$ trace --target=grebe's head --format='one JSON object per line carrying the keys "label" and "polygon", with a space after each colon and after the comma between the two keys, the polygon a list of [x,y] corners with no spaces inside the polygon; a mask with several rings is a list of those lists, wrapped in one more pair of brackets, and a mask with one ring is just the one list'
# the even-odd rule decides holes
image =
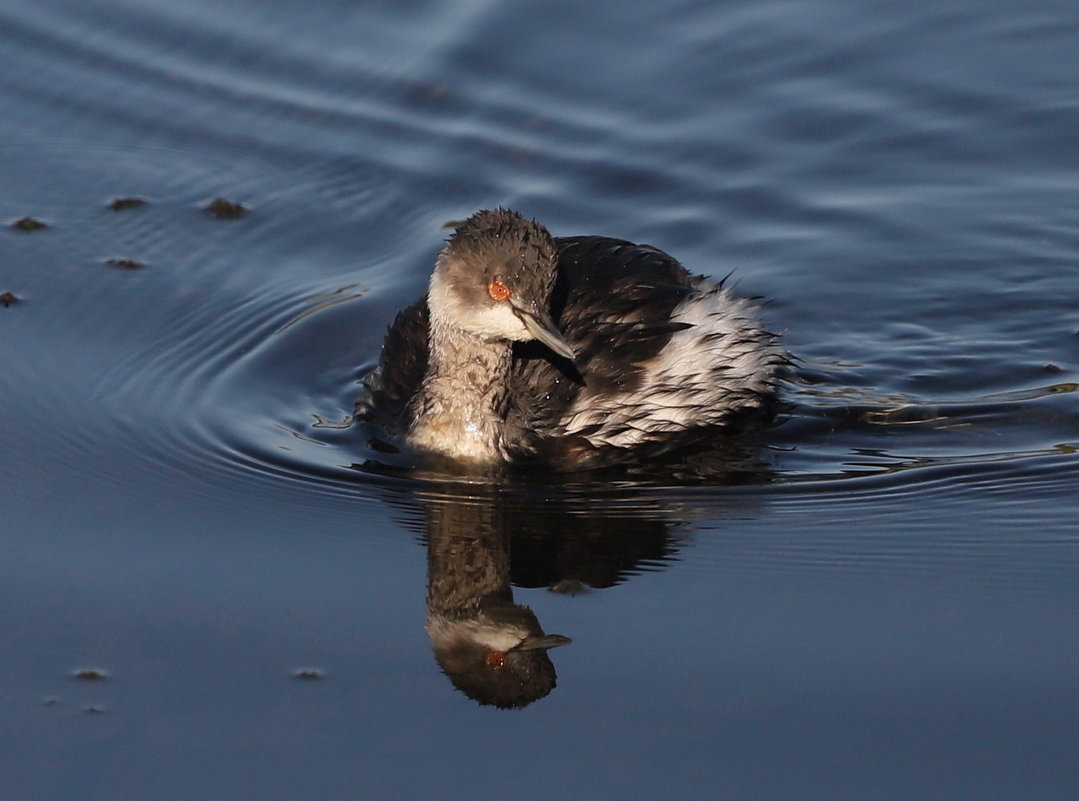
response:
{"label": "grebe's head", "polygon": [[510,210],[480,210],[459,226],[440,253],[429,285],[428,304],[433,322],[451,326],[486,339],[517,341],[538,340],[559,355],[572,360],[575,355],[550,318],[549,301],[557,270],[557,249],[551,236],[544,227]]}

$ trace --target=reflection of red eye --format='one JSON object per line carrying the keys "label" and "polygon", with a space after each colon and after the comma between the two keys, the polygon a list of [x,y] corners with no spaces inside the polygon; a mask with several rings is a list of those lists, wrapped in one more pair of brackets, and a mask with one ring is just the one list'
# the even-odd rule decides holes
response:
{"label": "reflection of red eye", "polygon": [[488,286],[488,293],[493,300],[501,302],[507,300],[511,294],[511,289],[498,278],[494,278]]}
{"label": "reflection of red eye", "polygon": [[486,664],[493,670],[499,670],[503,668],[506,658],[506,652],[492,651],[487,654],[485,660]]}

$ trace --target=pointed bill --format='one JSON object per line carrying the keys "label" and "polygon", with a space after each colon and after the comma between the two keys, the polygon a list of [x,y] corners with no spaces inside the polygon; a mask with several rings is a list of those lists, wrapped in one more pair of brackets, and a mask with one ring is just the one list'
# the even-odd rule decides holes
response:
{"label": "pointed bill", "polygon": [[575,360],[575,354],[547,313],[535,314],[518,307],[514,307],[515,312],[530,334],[537,340],[541,342],[555,353],[571,361]]}

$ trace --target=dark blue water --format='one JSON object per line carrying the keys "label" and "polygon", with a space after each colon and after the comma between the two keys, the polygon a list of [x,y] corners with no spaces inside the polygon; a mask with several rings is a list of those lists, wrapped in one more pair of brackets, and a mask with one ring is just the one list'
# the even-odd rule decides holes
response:
{"label": "dark blue water", "polygon": [[[1079,777],[1079,9],[1066,2],[0,2],[0,794],[4,799],[474,798],[1074,799]],[[799,359],[782,422],[736,460],[718,452],[705,465],[501,483],[399,470],[357,427],[342,427],[388,322],[422,291],[446,221],[504,204],[543,221],[555,234],[596,233],[649,242],[769,300],[765,317]],[[501,588],[506,616],[527,605],[545,630],[574,639],[549,653],[556,675],[523,709],[505,712],[466,695],[436,662],[424,627],[467,565]],[[215,197],[243,204],[236,219],[208,213]],[[46,226],[26,231],[10,224],[29,216]]]}

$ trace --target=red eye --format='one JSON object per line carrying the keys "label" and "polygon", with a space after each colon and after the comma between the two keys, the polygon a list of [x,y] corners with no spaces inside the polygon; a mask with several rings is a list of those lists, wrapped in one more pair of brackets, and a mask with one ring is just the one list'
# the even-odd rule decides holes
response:
{"label": "red eye", "polygon": [[489,668],[496,670],[500,670],[504,667],[507,653],[498,651],[490,651],[485,658],[485,662]]}
{"label": "red eye", "polygon": [[499,278],[495,278],[488,284],[488,291],[489,295],[493,300],[501,302],[507,300],[511,294],[510,288]]}

